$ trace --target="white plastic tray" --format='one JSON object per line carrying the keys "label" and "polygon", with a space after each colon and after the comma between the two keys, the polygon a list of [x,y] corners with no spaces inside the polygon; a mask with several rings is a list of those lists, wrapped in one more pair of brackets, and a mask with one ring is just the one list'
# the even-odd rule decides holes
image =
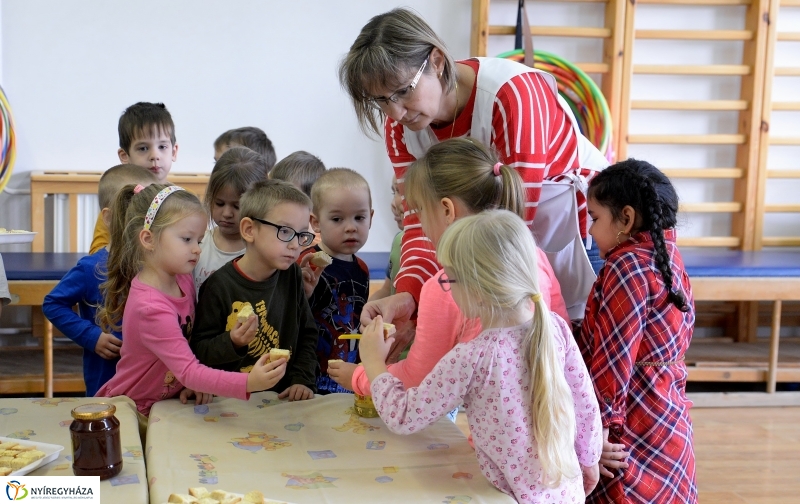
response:
{"label": "white plastic tray", "polygon": [[56,445],[27,440],[22,440],[4,437],[0,437],[0,443],[13,442],[23,446],[35,446],[37,450],[44,452],[45,456],[18,470],[11,472],[10,476],[20,476],[25,475],[36,469],[57,459],[64,447],[60,445]]}
{"label": "white plastic tray", "polygon": [[37,232],[22,232],[10,233],[6,232],[4,233],[0,233],[0,244],[9,244],[24,243],[28,243],[32,242]]}

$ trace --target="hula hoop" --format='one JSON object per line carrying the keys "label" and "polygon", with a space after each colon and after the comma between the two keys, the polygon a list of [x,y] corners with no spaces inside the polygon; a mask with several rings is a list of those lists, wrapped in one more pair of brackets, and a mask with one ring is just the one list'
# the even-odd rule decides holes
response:
{"label": "hula hoop", "polygon": [[14,122],[10,107],[4,90],[0,86],[0,193],[4,190],[10,179],[16,157],[15,133]]}
{"label": "hula hoop", "polygon": [[[578,123],[581,132],[606,158],[610,162],[614,162],[614,154],[612,144],[612,120],[606,99],[593,80],[586,75],[582,70],[573,64],[551,53],[539,50],[534,50],[534,67],[552,74],[556,79],[559,92],[571,109]],[[524,58],[524,49],[518,49],[499,53],[498,58],[508,59],[522,63]]]}

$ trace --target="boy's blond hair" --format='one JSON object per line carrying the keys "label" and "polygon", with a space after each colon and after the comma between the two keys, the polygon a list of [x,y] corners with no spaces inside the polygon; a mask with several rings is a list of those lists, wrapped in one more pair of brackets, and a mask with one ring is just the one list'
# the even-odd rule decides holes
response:
{"label": "boy's blond hair", "polygon": [[269,173],[270,178],[274,179],[285,180],[294,184],[300,188],[304,193],[310,196],[313,185],[326,170],[324,163],[316,156],[305,151],[297,151],[284,158],[275,165]]}
{"label": "boy's blond hair", "polygon": [[330,193],[330,191],[340,189],[350,189],[365,188],[368,194],[370,210],[372,207],[372,202],[369,184],[363,176],[354,170],[347,168],[331,168],[321,175],[314,184],[311,190],[311,199],[313,206],[313,211],[316,215],[321,211],[324,201],[324,195]]}
{"label": "boy's blond hair", "polygon": [[151,170],[129,163],[117,165],[105,171],[100,178],[98,186],[98,199],[100,210],[111,207],[117,194],[125,185],[132,184],[136,184],[147,185],[159,182]]}
{"label": "boy's blond hair", "polygon": [[255,183],[246,191],[242,195],[240,199],[240,217],[263,219],[278,205],[282,203],[293,203],[311,208],[311,202],[308,197],[299,189],[292,184],[288,182],[280,180],[268,180]]}

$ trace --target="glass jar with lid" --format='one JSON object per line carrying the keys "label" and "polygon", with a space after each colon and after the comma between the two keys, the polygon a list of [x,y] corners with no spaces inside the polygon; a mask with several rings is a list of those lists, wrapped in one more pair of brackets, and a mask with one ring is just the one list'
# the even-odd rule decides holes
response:
{"label": "glass jar with lid", "polygon": [[109,479],[120,473],[123,467],[120,434],[120,423],[114,415],[116,408],[113,404],[98,403],[82,404],[71,411],[73,419],[70,428],[73,452],[73,473],[78,476],[99,476],[101,480]]}

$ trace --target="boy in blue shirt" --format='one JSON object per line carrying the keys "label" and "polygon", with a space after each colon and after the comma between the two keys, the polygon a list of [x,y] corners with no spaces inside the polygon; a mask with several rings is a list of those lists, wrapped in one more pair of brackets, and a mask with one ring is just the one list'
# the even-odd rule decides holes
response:
{"label": "boy in blue shirt", "polygon": [[[98,389],[115,374],[122,342],[120,334],[111,334],[102,332],[95,319],[97,309],[103,301],[100,286],[107,278],[106,268],[109,244],[93,254],[83,257],[61,280],[45,298],[43,304],[43,313],[62,333],[84,348],[83,362],[84,378],[87,396],[94,396]],[[145,168],[130,164],[113,166],[103,174],[99,182],[98,197],[101,209],[101,217],[107,226],[111,221],[111,209],[114,198],[121,188],[129,184],[147,185],[156,182],[155,175]],[[72,309],[77,304],[79,308],[79,314]]]}

